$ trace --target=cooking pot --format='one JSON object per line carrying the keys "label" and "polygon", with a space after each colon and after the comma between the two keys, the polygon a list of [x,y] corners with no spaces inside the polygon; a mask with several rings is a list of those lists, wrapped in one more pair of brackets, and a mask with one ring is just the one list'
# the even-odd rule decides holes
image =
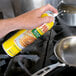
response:
{"label": "cooking pot", "polygon": [[66,4],[62,3],[57,7],[59,8],[57,8],[59,12],[63,12],[61,13],[57,16],[57,17],[60,23],[60,24],[64,24],[70,26],[76,26],[76,5]]}
{"label": "cooking pot", "polygon": [[[59,59],[60,62],[58,62],[55,64],[54,64],[47,66],[33,74],[32,76],[45,76],[46,74],[59,66],[63,66],[67,65],[71,66],[76,67],[76,36],[68,36],[70,37],[66,37],[57,42],[54,48],[54,52],[55,56]],[[61,62],[62,62],[62,63],[61,64]]]}

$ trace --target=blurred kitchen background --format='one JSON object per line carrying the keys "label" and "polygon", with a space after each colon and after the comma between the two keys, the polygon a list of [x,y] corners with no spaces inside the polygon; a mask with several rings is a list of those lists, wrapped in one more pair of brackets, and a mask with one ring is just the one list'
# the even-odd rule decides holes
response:
{"label": "blurred kitchen background", "polygon": [[[16,32],[12,32],[8,34],[5,38],[0,40],[0,72],[0,76],[29,76],[31,72],[31,74],[32,74],[44,67],[55,63],[58,61],[56,57],[54,55],[53,50],[54,52],[54,47],[57,41],[66,36],[66,33],[68,36],[68,32],[72,31],[71,32],[74,34],[72,35],[76,35],[76,9],[75,11],[76,7],[76,0],[0,0],[0,19],[4,19],[11,18],[15,17],[28,11],[33,10],[33,9],[38,8],[49,3],[50,4],[54,6],[56,8],[60,5],[58,4],[65,3],[63,4],[59,7],[59,10],[63,11],[61,15],[60,14],[58,18],[56,18],[56,19],[54,27],[42,36],[35,41],[34,43],[27,47],[15,57],[11,58],[3,52],[2,54],[1,52],[3,51],[2,46],[1,47],[3,41],[7,40],[10,36],[14,34]],[[76,68],[72,67],[64,66],[66,67],[61,67],[57,69],[56,69],[46,76],[73,76],[74,73],[74,76],[76,76]],[[66,13],[65,13],[64,8],[61,7],[66,6],[67,4],[69,9],[70,8],[72,9],[70,12],[70,9],[68,13],[67,10],[69,10],[66,7]],[[70,31],[67,31],[67,29],[69,30],[70,28]],[[74,5],[74,7],[71,6]],[[63,22],[64,21],[64,23],[60,23]],[[73,9],[71,8],[74,8],[75,9]],[[67,24],[68,26],[65,25]],[[59,21],[60,19],[60,22]]]}
{"label": "blurred kitchen background", "polygon": [[[49,3],[50,4],[54,6],[55,7],[57,7],[61,0],[0,0],[0,12],[2,12],[4,18],[9,18],[14,17],[26,12],[36,8],[38,8],[44,5]],[[63,3],[70,4],[76,4],[76,0],[62,0],[65,2]]]}

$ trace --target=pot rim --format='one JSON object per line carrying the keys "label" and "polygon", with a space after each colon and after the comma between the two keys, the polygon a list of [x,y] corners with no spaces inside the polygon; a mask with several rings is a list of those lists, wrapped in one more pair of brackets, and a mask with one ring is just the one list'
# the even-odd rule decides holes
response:
{"label": "pot rim", "polygon": [[61,11],[63,11],[65,13],[75,14],[76,12],[76,5],[72,4],[74,5],[70,4],[66,4],[62,3],[58,6],[58,10]]}
{"label": "pot rim", "polygon": [[[73,36],[69,36],[61,39],[58,41],[57,42],[54,47],[54,53],[58,60],[61,61],[61,62],[66,64],[67,65],[72,66],[76,66],[75,64],[70,64],[65,61],[63,57],[59,56],[61,57],[58,56],[57,52],[61,50],[59,48],[62,46],[60,45],[64,40],[75,37],[76,39],[76,36],[74,34]],[[58,47],[59,50],[58,51],[56,50]]]}

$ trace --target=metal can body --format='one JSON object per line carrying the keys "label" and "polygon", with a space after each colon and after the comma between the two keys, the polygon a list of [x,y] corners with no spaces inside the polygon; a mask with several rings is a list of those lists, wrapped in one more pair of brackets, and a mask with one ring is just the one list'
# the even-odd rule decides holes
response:
{"label": "metal can body", "polygon": [[[38,38],[42,35],[53,27],[54,23],[55,22],[50,22],[52,23],[46,23],[40,26],[35,29],[31,30],[21,30],[19,31],[6,41],[2,44],[4,50],[8,55],[12,57],[19,53],[21,50],[27,46],[32,43]],[[44,14],[40,17],[50,16],[52,16],[46,13]]]}

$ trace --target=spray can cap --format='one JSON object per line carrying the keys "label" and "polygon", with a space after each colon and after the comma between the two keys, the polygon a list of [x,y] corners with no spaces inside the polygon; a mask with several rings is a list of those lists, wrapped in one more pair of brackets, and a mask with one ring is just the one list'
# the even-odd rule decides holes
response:
{"label": "spray can cap", "polygon": [[57,13],[53,13],[53,15],[55,18],[58,14]]}

